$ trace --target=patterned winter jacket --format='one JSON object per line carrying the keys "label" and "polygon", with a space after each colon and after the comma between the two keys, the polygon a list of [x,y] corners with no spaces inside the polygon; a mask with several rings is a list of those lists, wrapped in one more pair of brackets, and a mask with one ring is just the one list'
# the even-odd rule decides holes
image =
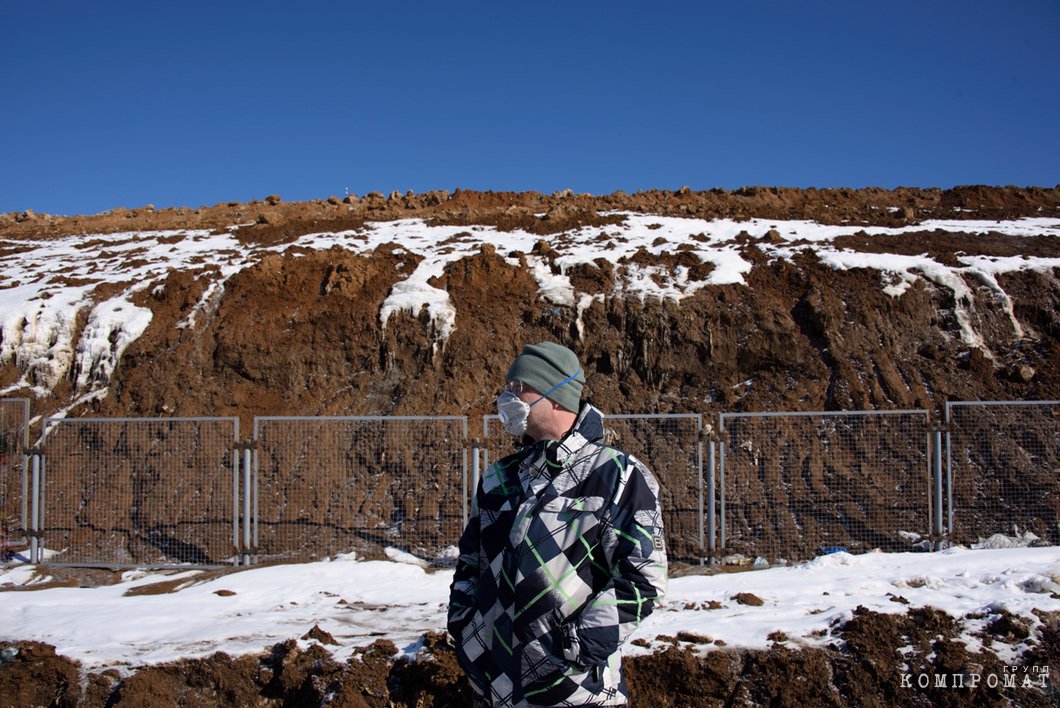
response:
{"label": "patterned winter jacket", "polygon": [[604,417],[594,406],[583,404],[573,429],[560,441],[539,441],[499,461],[483,474],[469,523],[460,540],[460,555],[451,590],[448,629],[457,642],[457,657],[477,693],[491,706],[605,706],[626,704],[627,690],[621,675],[619,648],[627,636],[651,611],[666,589],[666,560],[657,484],[649,469],[632,456],[601,443]]}

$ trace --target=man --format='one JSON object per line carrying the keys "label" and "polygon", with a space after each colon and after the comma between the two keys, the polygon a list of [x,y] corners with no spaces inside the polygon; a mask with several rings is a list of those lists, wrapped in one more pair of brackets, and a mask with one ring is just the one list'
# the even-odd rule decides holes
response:
{"label": "man", "polygon": [[451,590],[448,627],[457,644],[457,656],[482,705],[497,706],[609,706],[626,704],[628,695],[621,673],[620,645],[666,591],[666,560],[657,484],[650,471],[633,456],[603,444],[603,416],[596,408],[580,400],[585,377],[575,353],[559,344],[547,342],[526,346],[510,368],[497,408],[507,431],[523,440],[524,447],[491,466],[482,476],[468,525],[460,540],[460,555]]}

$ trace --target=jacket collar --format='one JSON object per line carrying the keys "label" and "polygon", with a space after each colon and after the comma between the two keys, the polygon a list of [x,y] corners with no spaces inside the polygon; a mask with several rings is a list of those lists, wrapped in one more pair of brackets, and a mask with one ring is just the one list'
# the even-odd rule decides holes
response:
{"label": "jacket collar", "polygon": [[568,435],[572,432],[576,432],[582,436],[588,442],[595,442],[601,440],[604,435],[604,414],[594,406],[587,402],[583,402],[579,411],[578,416]]}
{"label": "jacket collar", "polygon": [[587,444],[602,439],[604,434],[603,413],[588,402],[582,402],[577,418],[571,428],[559,441],[545,440],[535,442],[527,437],[523,441],[524,447],[521,452],[527,457],[534,458],[543,453],[545,457],[545,467],[556,468]]}

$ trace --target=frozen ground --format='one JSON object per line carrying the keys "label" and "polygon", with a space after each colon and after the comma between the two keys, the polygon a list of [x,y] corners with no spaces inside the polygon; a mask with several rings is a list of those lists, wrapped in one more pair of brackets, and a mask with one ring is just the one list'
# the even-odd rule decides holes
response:
{"label": "frozen ground", "polygon": [[[232,655],[259,652],[280,641],[303,636],[316,624],[339,642],[328,646],[338,661],[379,638],[391,639],[406,655],[417,652],[424,632],[443,630],[451,571],[430,572],[408,561],[360,561],[350,555],[323,562],[255,568],[220,575],[206,571],[125,572],[117,584],[90,588],[44,587],[47,569],[23,565],[6,567],[0,575],[5,620],[0,625],[0,640],[36,640],[55,645],[58,652],[96,671],[112,666],[124,671],[185,657],[206,657],[220,650]],[[705,636],[729,648],[763,648],[771,643],[770,635],[782,631],[791,647],[828,643],[832,629],[849,618],[858,606],[885,613],[904,613],[911,607],[933,606],[964,620],[964,638],[972,650],[979,648],[976,632],[1002,610],[1039,624],[1032,610],[1060,611],[1060,547],[1014,548],[953,549],[936,553],[864,554],[833,553],[803,564],[744,572],[674,577],[662,606],[641,625],[623,651],[630,654],[649,652],[664,637],[684,632]],[[986,546],[1015,545],[997,537]]]}

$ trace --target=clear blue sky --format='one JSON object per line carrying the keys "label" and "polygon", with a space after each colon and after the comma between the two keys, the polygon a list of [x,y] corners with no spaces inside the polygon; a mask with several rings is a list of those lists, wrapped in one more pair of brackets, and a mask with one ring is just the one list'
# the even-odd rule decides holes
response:
{"label": "clear blue sky", "polygon": [[833,187],[1005,184],[1052,186],[1060,182],[1060,1],[1032,0],[625,2],[254,2],[36,2],[8,0],[0,15],[0,212],[29,209],[58,214],[92,213],[118,206],[193,206],[279,194],[286,200],[391,190],[472,189],[608,192],[651,188],[768,186]]}

